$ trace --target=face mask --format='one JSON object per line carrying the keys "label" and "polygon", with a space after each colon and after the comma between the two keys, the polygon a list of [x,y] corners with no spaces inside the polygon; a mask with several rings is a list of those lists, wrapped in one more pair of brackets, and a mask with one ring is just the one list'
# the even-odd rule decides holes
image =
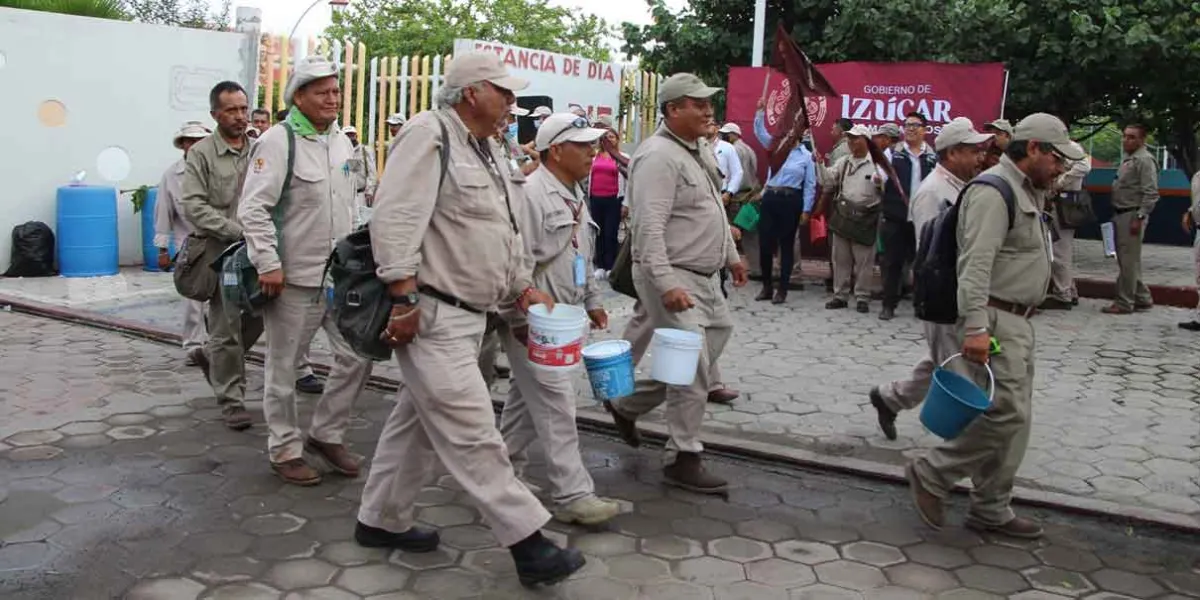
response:
{"label": "face mask", "polygon": [[519,129],[518,124],[514,122],[508,125],[507,130],[507,134],[509,138],[515,139],[517,138]]}

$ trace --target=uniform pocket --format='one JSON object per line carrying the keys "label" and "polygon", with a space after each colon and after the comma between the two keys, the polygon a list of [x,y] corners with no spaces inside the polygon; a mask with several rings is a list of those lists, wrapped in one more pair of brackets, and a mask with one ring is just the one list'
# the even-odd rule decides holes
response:
{"label": "uniform pocket", "polygon": [[460,193],[454,204],[454,208],[467,215],[478,217],[490,217],[496,214],[496,198],[497,191],[490,175],[481,169],[476,169],[457,172],[453,172],[454,182]]}
{"label": "uniform pocket", "polygon": [[319,203],[322,195],[313,191],[325,188],[324,182],[331,177],[327,169],[315,164],[306,164],[298,160],[294,166],[290,200],[298,205],[311,206]]}

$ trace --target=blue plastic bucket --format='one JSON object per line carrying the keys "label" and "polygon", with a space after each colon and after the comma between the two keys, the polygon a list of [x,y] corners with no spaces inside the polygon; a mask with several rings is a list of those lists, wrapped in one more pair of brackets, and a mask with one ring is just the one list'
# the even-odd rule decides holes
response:
{"label": "blue plastic bucket", "polygon": [[623,340],[610,340],[591,344],[582,350],[583,360],[594,395],[598,401],[607,401],[632,395],[634,391],[634,367],[630,342]]}
{"label": "blue plastic bucket", "polygon": [[995,387],[994,376],[989,366],[988,371],[991,391],[987,394],[968,378],[946,369],[945,364],[962,354],[955,354],[942,363],[933,373],[931,385],[924,401],[919,419],[928,430],[946,440],[954,439],[980,415],[984,413],[991,405]]}

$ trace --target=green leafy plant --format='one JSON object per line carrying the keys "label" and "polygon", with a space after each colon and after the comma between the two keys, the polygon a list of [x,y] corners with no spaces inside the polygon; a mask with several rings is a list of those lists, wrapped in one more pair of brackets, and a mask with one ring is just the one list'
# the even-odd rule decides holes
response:
{"label": "green leafy plant", "polygon": [[140,213],[144,206],[149,191],[154,186],[142,185],[141,187],[121,190],[121,194],[129,194],[131,203],[133,204],[135,214]]}
{"label": "green leafy plant", "polygon": [[125,10],[124,3],[120,0],[0,0],[0,7],[21,9],[117,20],[130,20],[131,16]]}

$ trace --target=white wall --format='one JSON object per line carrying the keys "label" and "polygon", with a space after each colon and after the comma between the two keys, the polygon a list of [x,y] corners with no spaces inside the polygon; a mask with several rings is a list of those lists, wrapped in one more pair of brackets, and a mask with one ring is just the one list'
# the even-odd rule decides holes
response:
{"label": "white wall", "polygon": [[[200,120],[211,126],[207,103],[208,90],[220,80],[235,80],[251,89],[258,62],[251,37],[238,33],[203,31],[0,8],[0,113],[4,118],[0,158],[0,273],[9,267],[11,247],[9,234],[14,225],[32,220],[43,221],[55,228],[55,191],[81,169],[87,172],[87,183],[125,189],[157,184],[166,168],[182,155],[172,145],[172,136],[184,120]],[[141,263],[140,215],[134,215],[126,195],[118,201],[121,265]],[[129,174],[119,181],[105,180],[96,161],[101,152],[114,146],[128,155]],[[44,102],[56,101],[65,107],[65,121],[57,127],[45,124]]]}

